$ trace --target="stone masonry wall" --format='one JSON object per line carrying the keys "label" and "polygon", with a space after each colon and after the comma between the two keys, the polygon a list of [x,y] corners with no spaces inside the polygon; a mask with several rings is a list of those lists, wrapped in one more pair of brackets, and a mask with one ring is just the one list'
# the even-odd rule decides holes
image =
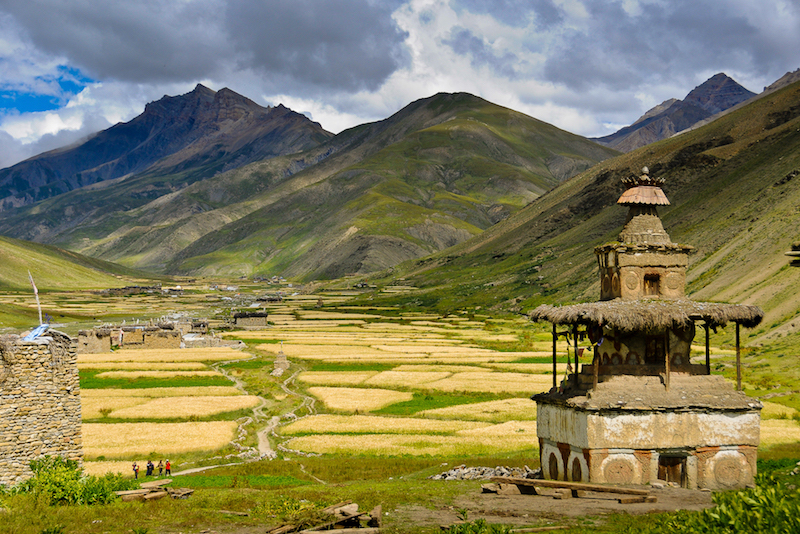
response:
{"label": "stone masonry wall", "polygon": [[31,476],[29,462],[45,455],[64,457],[81,462],[83,458],[81,431],[81,411],[76,342],[67,335],[51,330],[44,336],[29,342],[24,341],[18,336],[3,336],[0,340],[0,484],[12,485]]}

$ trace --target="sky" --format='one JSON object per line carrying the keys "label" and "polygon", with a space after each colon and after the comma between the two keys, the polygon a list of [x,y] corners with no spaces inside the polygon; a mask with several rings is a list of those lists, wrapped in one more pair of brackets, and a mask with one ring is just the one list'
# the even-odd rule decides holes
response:
{"label": "sky", "polygon": [[583,136],[603,136],[632,123],[647,110],[669,98],[680,98],[718,72],[726,73],[751,91],[759,92],[786,73],[800,68],[800,0],[183,0],[139,0],[131,3],[102,0],[0,0],[0,169],[40,153],[78,142],[91,134],[141,114],[147,102],[191,91],[199,82],[215,91],[226,87],[266,106],[281,104],[311,117],[334,134],[358,124],[386,118],[411,102],[441,92],[468,92]]}

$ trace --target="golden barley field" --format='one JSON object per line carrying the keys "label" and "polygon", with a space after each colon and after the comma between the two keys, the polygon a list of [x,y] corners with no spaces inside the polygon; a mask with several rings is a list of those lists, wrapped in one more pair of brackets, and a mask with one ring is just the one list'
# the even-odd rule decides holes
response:
{"label": "golden barley field", "polygon": [[455,435],[415,434],[381,434],[353,435],[333,434],[300,436],[289,440],[285,445],[289,448],[308,452],[349,455],[356,454],[369,454],[381,456],[423,455],[465,456],[501,453],[515,451],[534,450],[538,448],[535,424],[512,422],[505,426],[495,425],[481,428],[456,431]]}
{"label": "golden barley field", "polygon": [[193,417],[202,418],[223,413],[236,411],[257,406],[261,401],[257,396],[249,395],[240,395],[236,396],[201,396],[179,397],[164,397],[144,400],[141,404],[131,405],[115,409],[107,417],[125,419],[148,418],[169,420]]}
{"label": "golden barley field", "polygon": [[210,370],[139,370],[135,371],[104,371],[97,374],[96,378],[121,379],[131,380],[141,378],[165,378],[188,377],[219,377],[223,376],[221,372]]}
{"label": "golden barley field", "polygon": [[235,437],[237,423],[232,421],[214,421],[210,422],[164,423],[116,423],[112,424],[88,423],[82,425],[84,454],[88,460],[102,456],[109,458],[126,458],[153,453],[164,454],[173,454],[197,451],[210,451],[222,448]]}
{"label": "golden barley field", "polygon": [[166,363],[152,362],[83,362],[78,364],[78,369],[107,370],[148,370],[152,371],[165,370],[169,371],[200,370],[205,370],[209,368],[204,363],[188,361],[186,362],[170,362]]}
{"label": "golden barley field", "polygon": [[386,389],[368,388],[324,387],[309,387],[308,392],[317,398],[327,407],[332,410],[350,412],[368,412],[380,409],[396,403],[409,401],[414,397],[411,393]]}
{"label": "golden barley field", "polygon": [[378,373],[378,371],[357,371],[345,372],[335,371],[331,372],[325,371],[307,371],[298,375],[298,380],[307,384],[334,386],[338,386],[357,385],[362,383]]}
{"label": "golden barley field", "polygon": [[800,442],[800,425],[797,421],[790,419],[770,419],[761,421],[761,438],[760,447],[768,447],[784,443],[795,443]]}
{"label": "golden barley field", "polygon": [[457,405],[448,407],[426,410],[417,413],[418,416],[437,418],[493,422],[499,423],[511,420],[527,421],[536,419],[536,403],[526,397]]}
{"label": "golden barley field", "polygon": [[159,397],[198,396],[224,396],[241,395],[242,393],[239,389],[233,386],[207,386],[199,387],[166,387],[144,388],[132,388],[128,389],[116,388],[94,389],[82,389],[80,394],[82,399],[93,398],[124,397],[146,397],[155,398]]}
{"label": "golden barley field", "polygon": [[335,415],[325,414],[305,417],[282,428],[281,433],[285,435],[312,434],[451,434],[457,431],[483,428],[488,424],[478,422],[449,420],[431,420],[419,418],[403,417],[389,417],[358,415]]}
{"label": "golden barley field", "polygon": [[78,364],[105,362],[134,362],[138,363],[147,362],[163,363],[168,362],[183,362],[192,361],[196,362],[236,360],[251,356],[250,355],[228,347],[214,347],[210,348],[182,349],[123,349],[108,353],[88,354],[78,354]]}

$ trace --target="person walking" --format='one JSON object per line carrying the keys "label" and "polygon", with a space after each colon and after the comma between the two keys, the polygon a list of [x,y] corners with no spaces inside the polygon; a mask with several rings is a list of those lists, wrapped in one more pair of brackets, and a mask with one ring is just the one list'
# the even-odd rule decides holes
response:
{"label": "person walking", "polygon": [[154,465],[151,460],[148,459],[146,466],[146,476],[152,476],[153,474],[154,469]]}
{"label": "person walking", "polygon": [[169,460],[170,459],[167,459],[165,465],[165,473],[167,476],[171,475],[171,464]]}
{"label": "person walking", "polygon": [[134,462],[132,466],[134,474],[134,478],[138,480],[138,476],[139,468],[136,462]]}
{"label": "person walking", "polygon": [[159,462],[157,466],[158,467],[159,475],[160,476],[162,476],[164,468],[164,466],[163,461],[159,460]]}

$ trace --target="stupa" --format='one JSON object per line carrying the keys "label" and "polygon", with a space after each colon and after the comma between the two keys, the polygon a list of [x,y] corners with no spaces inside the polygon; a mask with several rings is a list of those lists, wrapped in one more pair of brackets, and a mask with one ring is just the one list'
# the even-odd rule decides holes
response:
{"label": "stupa", "polygon": [[[741,392],[740,326],[752,328],[761,322],[764,313],[756,306],[691,301],[685,295],[686,270],[692,247],[672,242],[658,215],[657,207],[670,204],[661,187],[663,180],[650,177],[646,166],[641,174],[622,181],[628,187],[617,202],[630,210],[619,240],[596,248],[601,286],[599,302],[562,306],[541,305],[531,313],[531,320],[553,323],[553,389],[532,397],[537,403],[537,429],[542,470],[547,479],[597,483],[646,484],[659,480],[689,488],[730,489],[752,485],[756,471],[756,451],[759,443],[761,403]],[[735,322],[737,387],[720,376],[711,374],[708,331]],[[698,325],[705,331],[705,363],[691,363],[689,354]],[[567,378],[559,384],[557,364],[558,337],[567,337]],[[581,364],[578,356],[588,348],[592,353],[592,363]]]}

